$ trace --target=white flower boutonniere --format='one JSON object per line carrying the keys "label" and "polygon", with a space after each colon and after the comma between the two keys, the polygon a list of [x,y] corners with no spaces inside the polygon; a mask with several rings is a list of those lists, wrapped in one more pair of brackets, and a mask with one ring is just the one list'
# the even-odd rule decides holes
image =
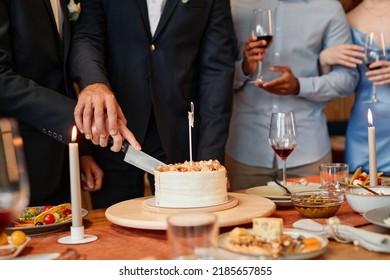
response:
{"label": "white flower boutonniere", "polygon": [[76,4],[74,1],[75,0],[70,0],[69,4],[67,6],[69,14],[69,20],[72,21],[77,21],[78,18],[81,11],[81,4],[79,3]]}
{"label": "white flower boutonniere", "polygon": [[189,2],[191,0],[182,0],[182,3],[185,4]]}

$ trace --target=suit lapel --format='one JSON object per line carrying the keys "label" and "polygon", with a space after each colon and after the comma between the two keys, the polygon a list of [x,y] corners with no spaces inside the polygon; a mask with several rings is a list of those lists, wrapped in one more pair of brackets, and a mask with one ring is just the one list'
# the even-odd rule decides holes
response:
{"label": "suit lapel", "polygon": [[137,5],[140,12],[141,16],[142,17],[145,28],[149,35],[149,37],[151,37],[150,28],[150,26],[148,14],[148,9],[147,5],[146,0],[136,0]]}
{"label": "suit lapel", "polygon": [[[153,38],[156,38],[161,31],[164,27],[168,21],[168,20],[176,7],[179,0],[167,0],[164,7],[163,12],[161,16],[160,20]],[[147,2],[145,0],[143,1]]]}
{"label": "suit lapel", "polygon": [[63,19],[62,38],[64,49],[65,59],[66,61],[66,54],[67,54],[70,47],[71,35],[71,29],[70,22],[68,19],[68,13],[67,4],[67,0],[61,0],[61,6],[63,14]]}
{"label": "suit lapel", "polygon": [[56,38],[59,40],[61,40],[60,36],[58,32],[56,23],[53,12],[52,7],[50,1],[51,0],[40,0],[43,1],[46,7],[47,11],[48,12],[52,23],[53,31],[56,35]]}

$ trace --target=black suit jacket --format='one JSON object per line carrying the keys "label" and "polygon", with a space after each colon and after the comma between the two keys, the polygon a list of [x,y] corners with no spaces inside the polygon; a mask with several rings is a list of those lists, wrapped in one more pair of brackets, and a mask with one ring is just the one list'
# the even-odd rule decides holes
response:
{"label": "black suit jacket", "polygon": [[70,46],[70,30],[71,26],[68,20],[67,0],[60,0],[64,15],[63,38],[61,39],[57,30],[51,6],[49,0],[0,0],[0,117],[12,117],[19,120],[19,128],[24,142],[25,154],[30,181],[31,191],[31,199],[30,204],[40,205],[49,203],[53,204],[68,200],[69,186],[67,182],[69,177],[67,147],[64,143],[70,142],[72,127],[74,123],[73,112],[76,101],[70,97],[76,97],[72,91],[72,85],[69,81],[66,62]]}
{"label": "black suit jacket", "polygon": [[193,154],[195,160],[206,159],[217,159],[223,162],[232,102],[232,83],[234,70],[233,41],[233,32],[229,0],[191,0],[184,4],[181,0],[167,0],[158,26],[154,36],[151,35],[146,0],[82,0],[81,4],[82,10],[80,17],[75,27],[71,58],[72,74],[81,88],[93,83],[100,82],[110,84],[128,121],[128,125],[142,145],[145,135],[152,109],[155,115],[162,145],[169,162],[179,162],[189,160],[188,117],[189,105],[192,100],[195,105],[195,126],[193,130]]}

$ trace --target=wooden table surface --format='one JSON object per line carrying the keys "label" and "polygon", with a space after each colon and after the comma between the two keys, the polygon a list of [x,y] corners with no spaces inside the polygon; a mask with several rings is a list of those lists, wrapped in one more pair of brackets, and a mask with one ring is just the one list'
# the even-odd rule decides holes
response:
{"label": "wooden table surface", "polygon": [[[169,259],[169,251],[165,230],[148,230],[122,227],[111,223],[105,217],[105,209],[98,209],[96,210],[90,210],[88,215],[84,219],[85,233],[99,236],[97,240],[91,243],[78,245],[66,245],[58,243],[58,239],[62,237],[70,234],[69,229],[59,232],[33,236],[30,242],[22,252],[22,256],[56,252],[61,253],[70,248],[76,249],[81,254],[88,260],[124,260],[153,259],[164,260]],[[390,254],[375,253],[349,243],[345,245],[330,239],[328,248],[326,252],[316,259],[335,260],[339,260],[343,259],[352,260],[362,259],[366,260],[371,259],[390,260]],[[339,214],[342,221],[360,224],[362,228],[373,231],[390,234],[390,229],[368,224],[360,215],[356,213],[355,214],[345,201],[338,214]],[[277,217],[282,217],[286,227],[290,227],[293,221],[302,218],[293,208],[282,208],[276,210],[272,216]],[[225,232],[233,228],[221,228],[221,232]],[[252,227],[248,224],[243,227]]]}

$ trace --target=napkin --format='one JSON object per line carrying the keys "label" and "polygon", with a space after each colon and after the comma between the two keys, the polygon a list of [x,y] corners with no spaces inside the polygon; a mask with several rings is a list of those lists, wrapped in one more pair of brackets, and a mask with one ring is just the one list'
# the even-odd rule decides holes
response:
{"label": "napkin", "polygon": [[384,253],[390,253],[390,235],[381,234],[360,229],[350,226],[340,224],[339,218],[334,217],[327,219],[327,225],[321,224],[310,219],[303,219],[296,221],[293,225],[294,228],[305,230],[325,235],[327,237],[335,239],[336,241],[346,243],[351,242],[355,245],[361,246],[367,249],[367,250]]}
{"label": "napkin", "polygon": [[[298,183],[300,182],[287,182],[286,184],[286,188],[291,192],[310,191],[318,191],[321,185],[318,183],[313,183],[305,181],[305,182]],[[281,188],[273,181],[269,181],[271,182],[267,182],[267,186],[277,187]]]}

